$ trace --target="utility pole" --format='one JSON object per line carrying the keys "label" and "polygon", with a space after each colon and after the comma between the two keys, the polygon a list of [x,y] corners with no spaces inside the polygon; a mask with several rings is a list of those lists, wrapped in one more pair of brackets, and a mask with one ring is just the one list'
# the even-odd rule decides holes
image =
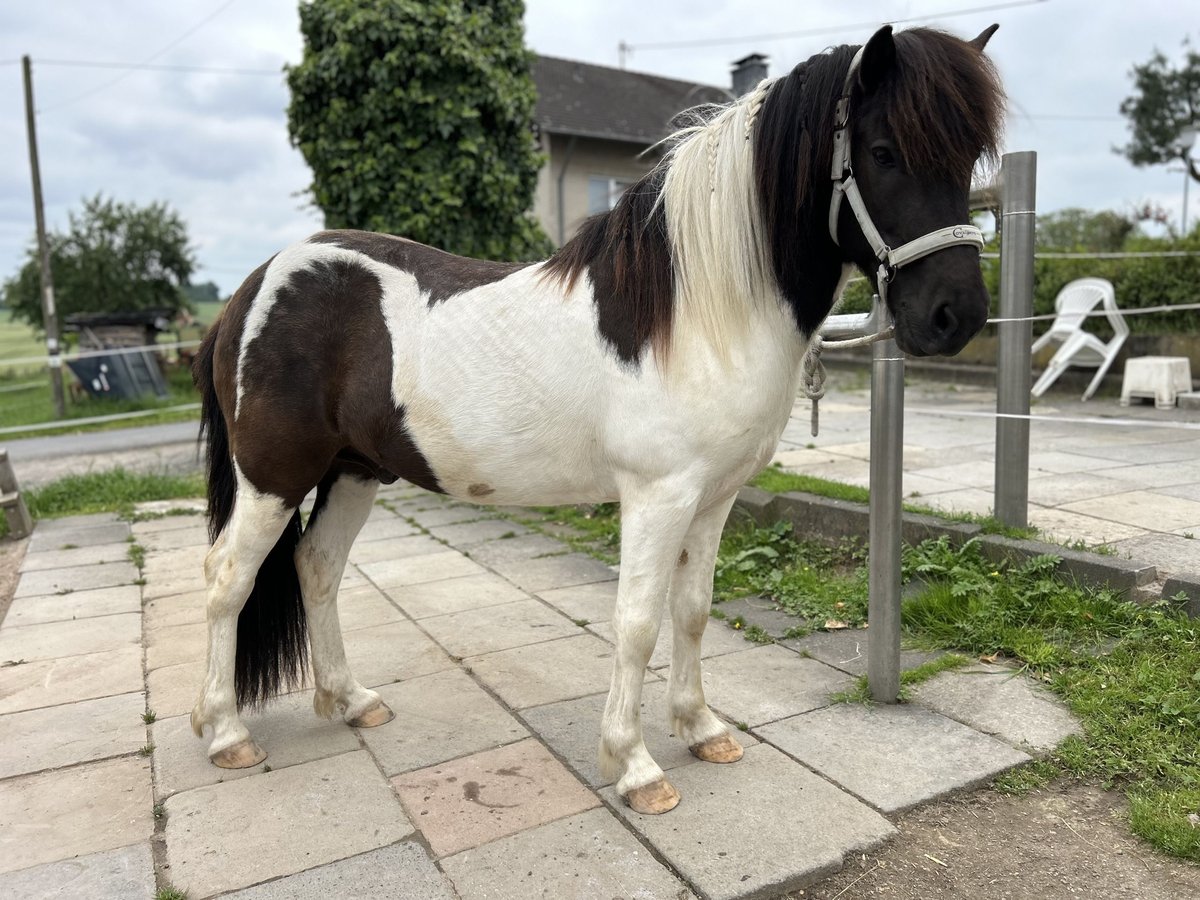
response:
{"label": "utility pole", "polygon": [[60,352],[58,323],[54,295],[49,248],[46,233],[37,145],[30,56],[24,54],[22,61],[27,130],[33,191],[37,235],[40,257],[43,322],[46,338],[50,372],[57,419],[65,418],[65,407]]}

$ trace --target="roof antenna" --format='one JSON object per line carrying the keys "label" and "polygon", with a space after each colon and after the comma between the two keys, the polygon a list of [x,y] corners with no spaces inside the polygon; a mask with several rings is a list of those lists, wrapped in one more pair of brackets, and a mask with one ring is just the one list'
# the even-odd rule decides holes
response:
{"label": "roof antenna", "polygon": [[627,55],[631,55],[634,48],[623,40],[620,40],[618,45],[619,57],[619,68],[623,70],[626,68],[626,63]]}

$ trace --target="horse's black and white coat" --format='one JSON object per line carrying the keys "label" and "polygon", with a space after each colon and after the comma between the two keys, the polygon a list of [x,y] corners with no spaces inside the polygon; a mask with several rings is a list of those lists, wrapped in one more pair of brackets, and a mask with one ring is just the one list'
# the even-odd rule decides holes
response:
{"label": "horse's black and white coat", "polygon": [[[205,398],[213,546],[207,558],[209,643],[207,673],[191,719],[196,732],[211,728],[210,756],[218,766],[250,766],[265,756],[238,716],[238,706],[261,701],[300,673],[309,636],[318,714],[340,711],[351,725],[379,725],[392,717],[377,693],[357,683],[346,662],[334,601],[351,543],[370,512],[378,483],[400,479],[473,502],[544,505],[620,500],[622,532],[614,672],[602,726],[600,756],[622,795],[641,812],[665,812],[679,798],[643,745],[638,711],[642,680],[666,607],[674,632],[668,703],[674,732],[703,760],[734,762],[742,749],[704,702],[699,645],[708,616],[718,539],[738,487],[768,462],[788,420],[808,339],[829,311],[854,265],[873,272],[875,261],[848,215],[838,222],[840,250],[828,233],[830,122],[854,48],[837,48],[677,133],[661,164],[547,262],[525,265],[466,260],[401,238],[351,231],[326,231],[276,254],[238,290],[199,353],[195,376]],[[868,43],[852,100],[856,172],[881,233],[895,245],[932,228],[964,221],[972,164],[994,150],[1002,103],[998,83],[981,50],[990,30],[972,43],[922,28],[894,36],[884,28]],[[955,352],[983,322],[987,302],[973,248],[955,247],[906,269],[888,295],[900,342],[912,352]],[[316,507],[302,530],[297,506],[315,486]]]}

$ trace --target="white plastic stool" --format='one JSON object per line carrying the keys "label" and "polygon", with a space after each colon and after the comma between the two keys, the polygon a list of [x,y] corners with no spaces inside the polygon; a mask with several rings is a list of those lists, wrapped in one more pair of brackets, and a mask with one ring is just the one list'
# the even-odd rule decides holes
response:
{"label": "white plastic stool", "polygon": [[1158,409],[1170,409],[1176,406],[1177,394],[1190,391],[1192,387],[1189,358],[1185,357],[1148,356],[1128,359],[1125,364],[1120,405],[1129,406],[1132,397],[1153,398]]}

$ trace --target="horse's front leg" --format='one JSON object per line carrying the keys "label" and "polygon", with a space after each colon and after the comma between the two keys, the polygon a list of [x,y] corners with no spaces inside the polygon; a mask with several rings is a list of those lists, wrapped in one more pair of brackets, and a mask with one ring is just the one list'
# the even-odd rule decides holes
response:
{"label": "horse's front leg", "polygon": [[705,761],[721,763],[734,762],[742,758],[742,747],[706,704],[701,677],[701,640],[708,621],[712,597],[715,562],[724,525],[735,498],[731,497],[698,514],[687,533],[671,581],[669,596],[673,625],[673,645],[668,696],[669,715],[673,732],[685,741],[694,755]]}
{"label": "horse's front leg", "polygon": [[680,492],[671,492],[656,484],[653,488],[621,495],[621,569],[613,624],[616,637],[616,651],[611,685],[603,718],[600,746],[600,766],[608,777],[617,777],[616,790],[638,813],[653,814],[669,811],[679,802],[679,795],[650,755],[643,742],[640,715],[640,702],[646,667],[657,640],[672,571],[696,508],[695,501]]}

